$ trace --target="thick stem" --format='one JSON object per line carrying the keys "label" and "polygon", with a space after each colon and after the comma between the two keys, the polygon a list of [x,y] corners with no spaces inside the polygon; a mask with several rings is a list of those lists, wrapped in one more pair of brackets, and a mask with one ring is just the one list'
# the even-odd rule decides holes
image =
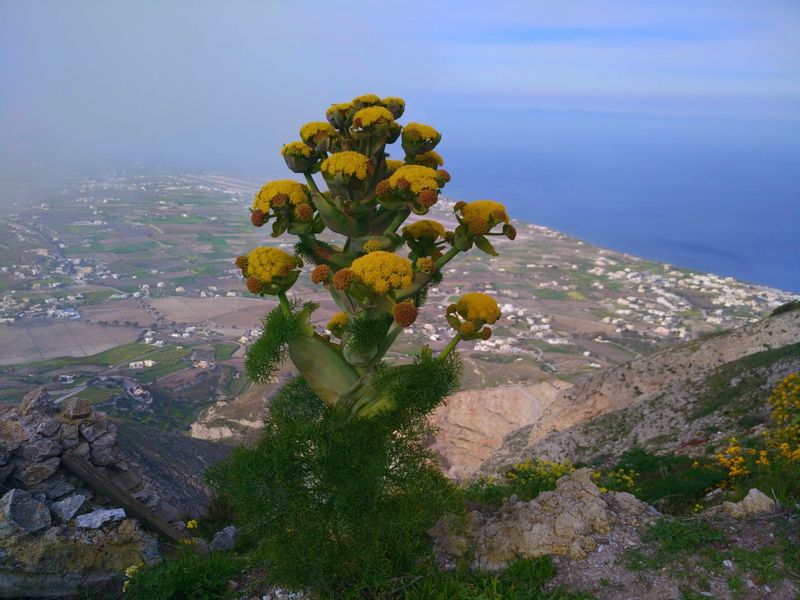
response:
{"label": "thick stem", "polygon": [[444,361],[447,356],[453,351],[461,339],[461,334],[457,333],[443,350],[440,354],[438,358],[440,361]]}
{"label": "thick stem", "polygon": [[435,269],[440,270],[461,251],[454,246],[445,254],[435,261]]}
{"label": "thick stem", "polygon": [[280,292],[277,294],[279,299],[282,311],[285,316],[290,317],[292,313],[291,305],[286,296],[285,292]]}
{"label": "thick stem", "polygon": [[384,232],[384,235],[389,235],[387,234],[394,233],[403,223],[408,217],[411,212],[407,209],[400,209],[397,213]]}
{"label": "thick stem", "polygon": [[400,325],[395,324],[390,330],[379,347],[378,353],[371,363],[371,367],[379,362],[385,355],[391,347],[394,342],[403,329]]}

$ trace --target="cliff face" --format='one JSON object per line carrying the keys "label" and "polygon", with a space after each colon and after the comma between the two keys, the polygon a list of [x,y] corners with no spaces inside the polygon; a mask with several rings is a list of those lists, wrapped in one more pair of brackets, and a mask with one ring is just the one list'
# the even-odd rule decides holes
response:
{"label": "cliff face", "polygon": [[459,478],[470,476],[501,445],[505,435],[527,424],[539,421],[563,391],[572,386],[568,383],[556,380],[528,386],[510,386],[486,390],[473,390],[461,392],[454,395],[432,415],[431,424],[439,430],[432,448],[441,456],[443,468],[450,477]]}
{"label": "cliff face", "polygon": [[[530,456],[554,459],[588,460],[603,455],[614,456],[637,444],[657,449],[675,449],[690,443],[707,428],[729,429],[750,410],[763,409],[763,397],[778,378],[800,368],[800,310],[771,317],[744,327],[662,351],[598,373],[582,380],[547,405],[537,419],[509,433],[503,443],[480,468],[489,473]],[[726,404],[725,398],[738,399],[735,406]]]}

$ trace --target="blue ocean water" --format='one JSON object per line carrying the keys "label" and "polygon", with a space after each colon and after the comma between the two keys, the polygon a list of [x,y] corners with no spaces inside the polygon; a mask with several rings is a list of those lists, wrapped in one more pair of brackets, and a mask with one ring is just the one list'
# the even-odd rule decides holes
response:
{"label": "blue ocean water", "polygon": [[800,293],[800,121],[769,119],[567,113],[512,111],[455,111],[437,123],[446,134],[439,148],[453,177],[445,192],[461,200],[491,198],[505,202],[514,218],[545,225],[605,247],[673,264]]}

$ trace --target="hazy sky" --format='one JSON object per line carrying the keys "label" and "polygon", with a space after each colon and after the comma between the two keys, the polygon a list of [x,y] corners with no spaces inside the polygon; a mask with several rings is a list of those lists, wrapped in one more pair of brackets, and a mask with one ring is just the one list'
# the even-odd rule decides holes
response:
{"label": "hazy sky", "polygon": [[320,118],[327,105],[365,92],[403,96],[408,100],[409,118],[453,127],[499,114],[513,115],[527,110],[629,115],[677,115],[745,122],[797,123],[800,118],[800,1],[564,1],[477,2],[450,0],[423,3],[377,2],[137,0],[126,1],[0,0],[0,162],[9,163],[33,159],[61,165],[134,162],[267,173],[279,166],[278,144],[296,139],[299,123]]}

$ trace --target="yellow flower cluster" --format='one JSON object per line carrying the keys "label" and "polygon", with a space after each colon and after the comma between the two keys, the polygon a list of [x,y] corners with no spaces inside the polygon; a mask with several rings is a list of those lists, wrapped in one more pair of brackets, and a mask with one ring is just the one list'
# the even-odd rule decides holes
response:
{"label": "yellow flower cluster", "polygon": [[494,298],[484,293],[468,293],[461,297],[456,305],[456,312],[463,318],[474,323],[477,322],[493,324],[499,319],[501,312]]}
{"label": "yellow flower cluster", "polygon": [[632,492],[636,491],[636,482],[640,474],[632,469],[619,468],[619,469],[608,471],[594,471],[591,476],[593,480],[598,486],[601,492],[606,492],[610,490]]}
{"label": "yellow flower cluster", "polygon": [[441,224],[433,220],[423,219],[403,227],[402,234],[406,239],[417,240],[425,238],[431,241],[435,241],[436,239],[445,237],[445,229]]}
{"label": "yellow flower cluster", "polygon": [[381,249],[381,242],[376,239],[372,239],[365,242],[362,246],[362,250],[367,253],[378,251]]}
{"label": "yellow flower cluster", "polygon": [[771,409],[771,417],[775,426],[768,434],[768,443],[777,449],[787,460],[800,462],[800,372],[796,372],[787,376],[776,385],[768,401]]}
{"label": "yellow flower cluster", "polygon": [[558,479],[575,471],[575,468],[571,462],[567,461],[563,463],[540,459],[525,459],[525,460],[512,466],[506,473],[506,477],[510,480],[527,480],[534,479],[542,481],[549,481],[554,484]]}
{"label": "yellow flower cluster", "polygon": [[255,277],[264,284],[268,284],[272,282],[274,278],[278,277],[282,278],[288,276],[298,265],[298,258],[279,249],[271,247],[257,247],[250,252],[247,257],[247,272],[249,276]]}
{"label": "yellow flower cluster", "polygon": [[341,175],[355,178],[362,181],[366,180],[369,168],[371,164],[368,158],[359,152],[351,151],[343,151],[331,155],[322,162],[321,167],[323,174],[333,177],[337,175]]}
{"label": "yellow flower cluster", "polygon": [[441,186],[440,180],[435,169],[419,165],[404,165],[396,170],[388,179],[389,185],[393,188],[402,188],[406,186],[415,194],[428,190],[437,191]]}
{"label": "yellow flower cluster", "polygon": [[359,281],[370,287],[373,291],[379,294],[385,294],[393,289],[398,289],[410,286],[413,280],[412,266],[409,260],[394,253],[383,251],[375,251],[358,258],[353,261],[350,268]]}
{"label": "yellow flower cluster", "polygon": [[755,454],[755,449],[746,449],[738,444],[737,438],[732,437],[728,439],[729,445],[722,451],[715,454],[716,461],[722,466],[728,470],[728,477],[732,479],[746,475],[750,473],[750,469],[748,468],[746,454]]}
{"label": "yellow flower cluster", "polygon": [[353,118],[353,123],[356,127],[365,128],[369,127],[374,124],[393,122],[394,118],[391,112],[387,109],[381,106],[373,106],[364,108],[356,112]]}
{"label": "yellow flower cluster", "polygon": [[423,153],[417,154],[413,159],[415,163],[433,168],[444,165],[444,161],[440,154],[434,151],[429,151]]}
{"label": "yellow flower cluster", "polygon": [[337,111],[345,113],[351,109],[353,105],[352,102],[347,102],[343,103],[336,103],[332,104],[328,111],[329,112]]}
{"label": "yellow flower cluster", "polygon": [[311,156],[313,150],[307,145],[300,141],[296,141],[284,145],[281,149],[281,154],[284,156],[289,155],[300,156],[307,158]]}
{"label": "yellow flower cluster", "polygon": [[404,139],[408,139],[414,141],[431,141],[439,138],[440,134],[436,129],[430,126],[418,123],[408,123],[403,129],[403,135]]}
{"label": "yellow flower cluster", "polygon": [[374,105],[380,103],[381,99],[377,95],[373,94],[364,94],[354,98],[352,102],[354,104],[370,105]]}
{"label": "yellow flower cluster", "polygon": [[328,122],[310,122],[303,125],[300,130],[300,137],[305,143],[311,146],[316,146],[319,141],[327,137],[332,137],[336,135],[336,130]]}
{"label": "yellow flower cluster", "polygon": [[460,205],[458,207],[470,232],[476,235],[488,233],[493,227],[499,223],[509,223],[509,219],[505,207],[500,203],[489,200],[480,200]]}
{"label": "yellow flower cluster", "polygon": [[260,191],[256,194],[253,205],[254,210],[260,210],[267,213],[277,197],[287,199],[291,204],[296,205],[308,202],[309,198],[308,187],[293,180],[285,179],[270,182],[263,186]]}

